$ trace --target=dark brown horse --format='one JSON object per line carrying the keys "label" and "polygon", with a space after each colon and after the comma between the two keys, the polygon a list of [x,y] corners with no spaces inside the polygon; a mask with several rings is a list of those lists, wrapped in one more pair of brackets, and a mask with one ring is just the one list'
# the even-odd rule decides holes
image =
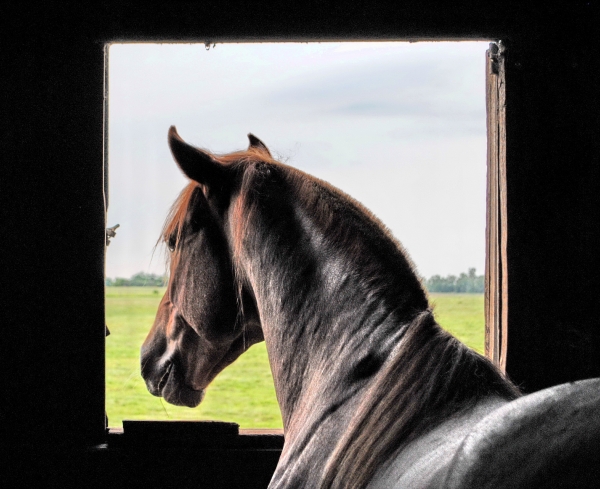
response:
{"label": "dark brown horse", "polygon": [[[142,348],[142,373],[150,392],[176,405],[198,406],[210,381],[253,344],[265,339],[284,425],[285,445],[270,488],[307,488],[536,487],[545,484],[553,469],[580,459],[600,440],[598,381],[587,381],[520,398],[518,391],[488,360],[466,347],[436,324],[424,290],[406,253],[380,222],[359,203],[328,184],[274,160],[265,145],[251,134],[249,149],[220,157],[184,143],[172,126],[168,139],[176,162],[190,181],[173,207],[162,234],[171,252],[170,280],[154,324]],[[572,483],[578,472],[571,471],[566,480]]]}

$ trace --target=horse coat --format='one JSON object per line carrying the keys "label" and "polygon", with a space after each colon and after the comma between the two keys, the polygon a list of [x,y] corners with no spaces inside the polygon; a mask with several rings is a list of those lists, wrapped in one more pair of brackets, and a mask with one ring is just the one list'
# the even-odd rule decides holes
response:
{"label": "horse coat", "polygon": [[551,477],[582,484],[581,462],[587,474],[596,460],[600,434],[598,380],[557,387],[525,398],[490,361],[463,345],[438,325],[408,254],[380,222],[359,203],[327,183],[274,160],[263,142],[251,134],[248,150],[219,156],[184,143],[172,126],[168,139],[175,161],[190,181],[171,210],[161,237],[171,251],[169,284],[141,353],[142,374],[151,393],[177,405],[197,406],[213,377],[256,342],[265,340],[284,426],[285,444],[269,488],[334,488],[545,487]]}

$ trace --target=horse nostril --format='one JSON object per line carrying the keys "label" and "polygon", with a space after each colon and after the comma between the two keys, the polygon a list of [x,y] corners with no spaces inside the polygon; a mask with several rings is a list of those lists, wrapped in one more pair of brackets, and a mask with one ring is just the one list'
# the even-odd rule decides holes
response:
{"label": "horse nostril", "polygon": [[157,387],[157,391],[160,393],[167,382],[174,363],[168,362],[166,367],[158,383]]}
{"label": "horse nostril", "polygon": [[165,386],[173,369],[173,363],[170,358],[161,358],[149,353],[141,356],[141,375],[145,382],[147,389],[152,395],[160,397]]}

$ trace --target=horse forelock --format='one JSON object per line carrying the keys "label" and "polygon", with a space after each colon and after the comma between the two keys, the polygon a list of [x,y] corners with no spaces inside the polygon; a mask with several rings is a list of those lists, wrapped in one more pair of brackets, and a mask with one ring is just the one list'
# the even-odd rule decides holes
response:
{"label": "horse forelock", "polygon": [[160,236],[155,246],[166,243],[173,239],[175,240],[175,248],[179,244],[184,224],[192,198],[196,190],[200,188],[200,184],[191,180],[186,187],[182,190],[170,209],[163,225]]}

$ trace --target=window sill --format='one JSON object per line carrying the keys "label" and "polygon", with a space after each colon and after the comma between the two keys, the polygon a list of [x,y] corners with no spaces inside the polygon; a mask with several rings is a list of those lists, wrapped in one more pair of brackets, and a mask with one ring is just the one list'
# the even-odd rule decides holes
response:
{"label": "window sill", "polygon": [[180,447],[214,450],[229,449],[240,450],[281,450],[284,442],[283,429],[239,429],[238,425],[234,423],[180,422],[176,421],[168,422],[152,422],[124,421],[124,428],[108,428],[107,433],[107,448],[122,448],[133,447],[140,449],[156,450],[156,447],[176,449]]}

